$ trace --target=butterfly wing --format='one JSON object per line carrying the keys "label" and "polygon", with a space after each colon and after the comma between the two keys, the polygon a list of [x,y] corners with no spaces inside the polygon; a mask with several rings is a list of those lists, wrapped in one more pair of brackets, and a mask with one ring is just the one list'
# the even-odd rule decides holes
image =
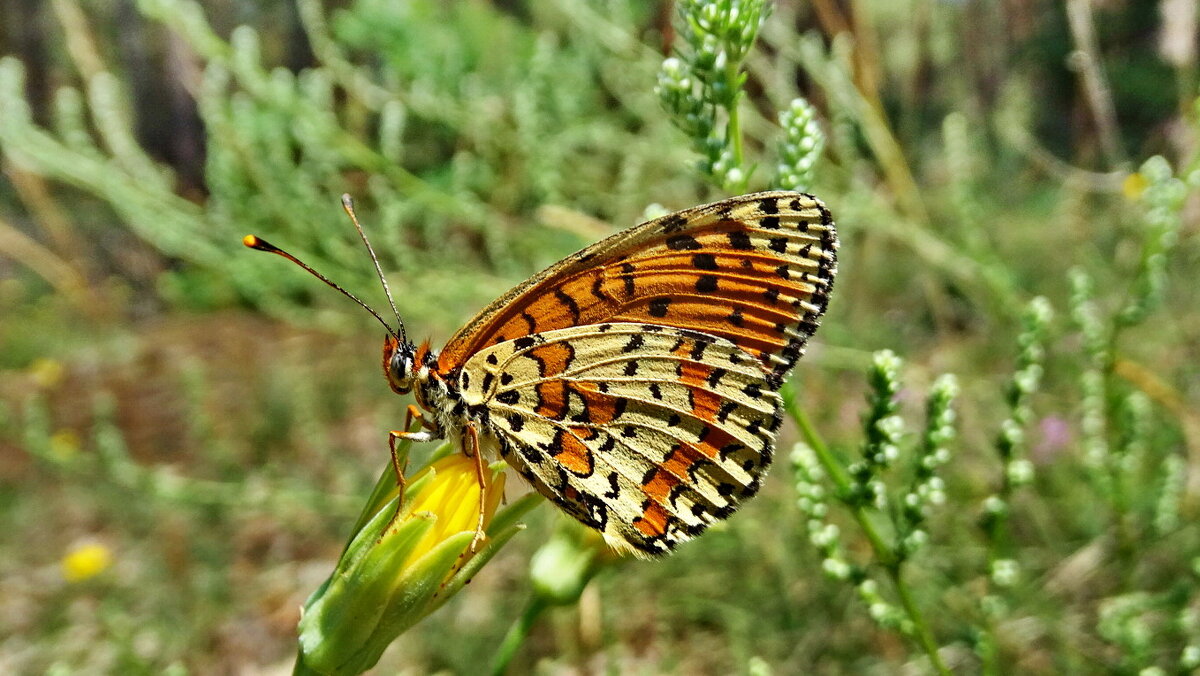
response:
{"label": "butterfly wing", "polygon": [[667,215],[616,234],[578,252],[526,281],[494,302],[451,338],[438,357],[438,371],[450,375],[484,347],[532,334],[581,325],[625,321],[686,328],[724,338],[757,358],[770,373],[771,384],[776,387],[799,357],[825,309],[836,270],[837,238],[831,215],[820,200],[802,193],[775,191],[745,195]]}
{"label": "butterfly wing", "polygon": [[648,554],[661,554],[733,512],[739,502],[755,494],[771,457],[774,433],[780,424],[778,395],[767,385],[767,375],[754,359],[729,341],[686,329],[628,323],[608,323],[554,330],[496,344],[473,355],[461,372],[459,386],[468,406],[486,410],[486,424],[499,438],[501,455],[547,497],[584,524],[603,532],[611,543]]}
{"label": "butterfly wing", "polygon": [[689,209],[641,224],[578,252],[502,296],[453,337],[438,357],[439,376],[456,384],[464,402],[499,442],[502,455],[540,491],[581,522],[603,532],[610,541],[645,554],[660,554],[733,512],[740,501],[754,494],[769,463],[780,418],[777,388],[804,348],[826,306],[836,270],[837,235],[829,212],[817,198],[793,192],[764,192]]}

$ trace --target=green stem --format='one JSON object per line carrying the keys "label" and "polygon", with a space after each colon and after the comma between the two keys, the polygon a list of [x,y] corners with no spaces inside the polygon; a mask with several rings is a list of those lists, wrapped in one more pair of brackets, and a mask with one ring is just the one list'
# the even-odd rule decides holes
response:
{"label": "green stem", "polygon": [[319,672],[312,669],[304,662],[302,650],[298,649],[297,655],[293,670],[293,676],[316,676]]}
{"label": "green stem", "polygon": [[[843,499],[842,501],[849,509],[871,545],[877,559],[887,571],[897,591],[902,606],[913,625],[915,636],[938,673],[947,676],[951,673],[942,661],[932,634],[901,575],[902,562],[898,557],[894,548],[886,543],[875,524],[871,521],[864,506],[851,504]],[[813,450],[822,466],[837,485],[840,497],[849,495],[850,480],[841,464],[833,455],[817,433],[803,410],[798,407],[792,393],[784,397],[785,410],[797,423],[806,441]]]}
{"label": "green stem", "polygon": [[840,492],[845,495],[850,489],[850,480],[841,464],[832,455],[829,449],[817,432],[806,414],[796,403],[792,393],[788,393],[784,398],[784,406],[787,413],[797,424],[806,443],[813,449],[825,471],[830,475]]}
{"label": "green stem", "polygon": [[[743,169],[744,153],[739,111],[740,92],[737,91],[740,63],[731,63],[726,66],[725,75],[726,85],[732,93],[727,110],[728,114],[727,141],[732,150],[733,160],[733,165],[739,169]],[[737,186],[730,186],[736,188],[736,192],[744,192],[744,186],[748,185],[749,177],[744,170],[742,180]]]}
{"label": "green stem", "polygon": [[896,565],[887,567],[888,572],[897,591],[901,604],[913,625],[915,636],[929,658],[934,669],[943,676],[949,676],[951,673],[940,657],[937,645],[930,630],[914,600],[908,587],[903,580],[901,572],[901,566],[898,562]]}
{"label": "green stem", "polygon": [[838,498],[849,509],[865,535],[870,542],[878,560],[886,566],[894,565],[896,558],[895,550],[885,542],[877,527],[871,520],[862,506],[852,504],[845,499],[851,493],[851,480],[842,464],[833,455],[828,447],[817,433],[806,414],[796,403],[793,394],[784,397],[785,410],[796,422],[806,442],[813,450],[823,468],[836,485]]}
{"label": "green stem", "polygon": [[506,671],[512,659],[529,634],[536,621],[548,606],[546,602],[540,597],[535,597],[530,599],[521,615],[514,623],[506,635],[492,663],[491,673],[498,676]]}

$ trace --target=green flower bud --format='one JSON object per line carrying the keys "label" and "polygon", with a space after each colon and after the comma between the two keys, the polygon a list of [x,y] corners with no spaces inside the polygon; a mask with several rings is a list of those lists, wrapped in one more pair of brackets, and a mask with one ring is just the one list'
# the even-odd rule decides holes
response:
{"label": "green flower bud", "polygon": [[[430,464],[409,480],[402,509],[396,512],[396,491],[390,470],[383,475],[331,577],[307,600],[299,626],[299,654],[295,673],[356,674],[374,666],[388,645],[403,632],[445,603],[522,527],[514,520],[539,501],[536,497],[518,500],[497,514],[505,480],[502,470],[484,470],[484,487],[480,486],[474,459],[454,452]],[[477,540],[477,528],[482,508],[484,536]]]}

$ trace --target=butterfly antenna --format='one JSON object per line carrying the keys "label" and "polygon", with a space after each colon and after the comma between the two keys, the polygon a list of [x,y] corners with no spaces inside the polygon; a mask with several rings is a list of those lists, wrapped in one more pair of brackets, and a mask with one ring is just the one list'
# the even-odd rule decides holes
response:
{"label": "butterfly antenna", "polygon": [[403,336],[387,324],[378,313],[355,296],[291,254],[254,235],[246,235],[243,239],[243,244],[250,248],[278,255],[294,263],[322,281],[329,286],[356,302],[378,320],[392,337],[404,342]]}
{"label": "butterfly antenna", "polygon": [[344,209],[352,221],[366,247],[373,262],[384,291],[395,316],[402,342],[406,342],[406,333],[404,325],[392,296],[389,286],[383,273],[378,258],[355,213],[352,199],[349,194],[343,194],[341,199]]}

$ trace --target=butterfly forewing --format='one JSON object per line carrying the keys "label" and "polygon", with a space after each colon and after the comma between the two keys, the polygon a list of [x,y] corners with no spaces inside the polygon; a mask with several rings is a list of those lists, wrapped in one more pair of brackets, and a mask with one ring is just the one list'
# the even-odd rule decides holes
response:
{"label": "butterfly forewing", "polygon": [[629,229],[585,249],[523,283],[489,306],[449,341],[437,360],[438,375],[453,383],[490,438],[494,437],[503,456],[540,492],[583,523],[603,532],[609,541],[644,554],[662,554],[724,517],[757,491],[772,455],[775,433],[780,423],[778,385],[800,355],[826,307],[836,269],[836,233],[830,214],[818,199],[797,193],[771,192],[742,196],[672,214]]}
{"label": "butterfly forewing", "polygon": [[770,372],[775,386],[799,357],[826,306],[835,273],[837,239],[831,216],[822,203],[811,196],[788,192],[765,192],[738,197],[672,214],[631,228],[583,250],[525,282],[489,306],[450,340],[438,359],[439,370],[449,374],[484,347],[534,333],[605,322],[628,321],[686,328],[729,340],[760,361]]}

